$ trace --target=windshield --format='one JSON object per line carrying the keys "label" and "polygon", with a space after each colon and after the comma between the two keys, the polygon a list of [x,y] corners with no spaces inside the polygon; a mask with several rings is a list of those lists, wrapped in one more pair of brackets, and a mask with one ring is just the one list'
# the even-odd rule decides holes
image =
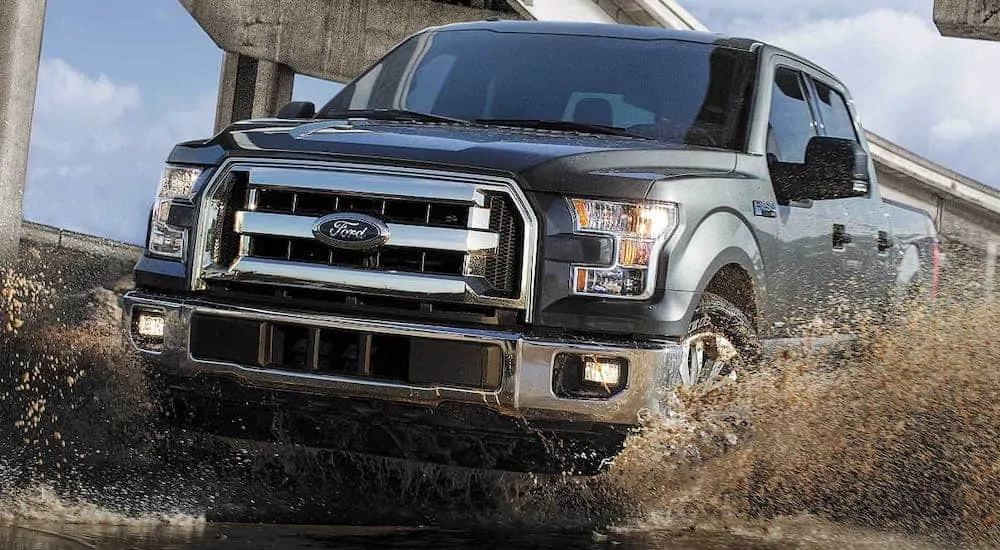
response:
{"label": "windshield", "polygon": [[341,91],[321,111],[320,116],[346,110],[401,109],[476,121],[561,121],[616,128],[647,138],[729,149],[743,148],[745,113],[754,66],[753,54],[721,46],[669,40],[641,40],[587,36],[499,32],[483,30],[453,30],[425,33],[409,39]]}

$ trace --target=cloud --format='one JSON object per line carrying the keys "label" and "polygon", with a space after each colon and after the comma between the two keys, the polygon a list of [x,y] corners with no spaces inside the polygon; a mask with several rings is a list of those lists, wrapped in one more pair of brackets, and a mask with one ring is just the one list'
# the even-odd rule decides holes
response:
{"label": "cloud", "polygon": [[967,119],[957,118],[949,118],[940,122],[931,129],[932,136],[940,140],[955,142],[966,141],[976,136],[978,132],[977,128],[977,124]]}
{"label": "cloud", "polygon": [[698,12],[715,18],[711,25],[727,32],[759,38],[799,54],[836,73],[852,91],[866,127],[930,159],[996,187],[1000,187],[1000,166],[993,161],[1000,153],[1000,115],[995,92],[1000,86],[1000,73],[990,68],[1000,66],[1000,44],[941,37],[924,2],[919,5],[910,0],[892,0],[883,4],[895,9],[869,9],[870,4],[817,0],[798,10],[799,0],[776,0],[748,3],[725,3],[721,0],[704,0]]}
{"label": "cloud", "polygon": [[93,79],[76,70],[63,60],[57,58],[41,60],[39,68],[35,107],[32,146],[55,153],[64,154],[76,154],[82,149],[94,153],[104,153],[120,150],[126,146],[126,137],[118,126],[123,117],[141,108],[139,88],[134,85],[118,85],[102,74]]}
{"label": "cloud", "polygon": [[128,111],[140,107],[140,96],[138,87],[134,85],[120,85],[111,81],[107,75],[101,74],[92,79],[75,69],[62,59],[42,59],[39,66],[38,87],[35,106],[39,114],[44,117],[57,117],[72,114],[69,120],[100,125],[107,125],[117,121]]}
{"label": "cloud", "polygon": [[175,143],[209,135],[214,118],[214,92],[208,91],[195,98],[180,98],[166,109],[151,109],[144,105],[140,87],[133,83],[115,82],[105,74],[87,75],[60,58],[42,59],[40,65],[24,203],[24,217],[29,220],[139,244],[144,238],[149,208],[163,162]]}
{"label": "cloud", "polygon": [[207,137],[211,134],[214,127],[216,102],[217,95],[214,90],[189,99],[184,103],[169,108],[156,118],[155,123],[147,127],[144,138],[144,146],[146,151],[159,154],[161,158],[165,158],[174,144],[191,139]]}

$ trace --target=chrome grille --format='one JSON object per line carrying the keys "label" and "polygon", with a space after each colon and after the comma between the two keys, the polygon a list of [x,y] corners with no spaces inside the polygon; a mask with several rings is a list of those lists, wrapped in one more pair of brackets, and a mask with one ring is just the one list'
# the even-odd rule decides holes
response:
{"label": "chrome grille", "polygon": [[[210,185],[199,235],[203,261],[195,279],[195,289],[225,281],[413,298],[431,302],[451,302],[527,309],[530,302],[530,260],[533,255],[537,223],[520,191],[508,180],[428,171],[298,162],[259,162],[235,162],[223,168]],[[368,253],[330,248],[314,238],[312,229],[318,219],[329,214],[346,212],[363,213],[386,222],[391,236],[384,246]]]}
{"label": "chrome grille", "polygon": [[257,212],[317,217],[336,212],[351,212],[372,215],[390,223],[407,224],[436,227],[466,228],[469,220],[469,207],[462,205],[390,198],[375,198],[344,195],[328,192],[318,192],[256,188],[254,192],[254,208],[249,208]]}

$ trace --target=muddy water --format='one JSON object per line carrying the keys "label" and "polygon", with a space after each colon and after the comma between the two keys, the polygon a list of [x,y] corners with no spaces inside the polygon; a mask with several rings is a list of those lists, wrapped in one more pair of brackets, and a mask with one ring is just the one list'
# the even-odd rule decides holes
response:
{"label": "muddy water", "polygon": [[904,541],[895,541],[883,538],[877,543],[861,543],[837,540],[822,542],[799,540],[795,542],[770,540],[758,537],[715,533],[695,534],[663,532],[650,532],[628,536],[611,536],[565,533],[462,532],[432,529],[269,525],[211,524],[195,532],[166,528],[144,530],[88,526],[54,529],[48,524],[21,524],[7,527],[0,526],[0,545],[7,550],[74,550],[90,548],[115,549],[154,548],[162,550],[276,548],[287,550],[321,549],[420,548],[462,549],[486,546],[498,549],[598,549],[641,550],[655,548],[675,550],[712,550],[747,549],[760,550],[821,549],[915,548]]}
{"label": "muddy water", "polygon": [[[565,530],[559,526],[528,529],[513,529],[508,525],[471,529],[411,526],[352,526],[260,524],[209,522],[200,517],[179,515],[159,516],[125,516],[112,513],[85,502],[68,502],[49,490],[36,488],[7,500],[7,515],[0,515],[0,547],[9,550],[45,550],[91,548],[116,549],[154,548],[235,549],[277,548],[286,549],[351,548],[468,548],[486,546],[491,548],[584,549],[626,549],[717,550],[740,549],[779,550],[794,549],[862,549],[891,548],[916,550],[936,547],[913,537],[893,536],[885,533],[840,527],[811,518],[784,518],[753,526],[748,524],[712,529],[665,529],[646,524],[597,531]],[[10,515],[11,502],[16,502],[21,515]]]}
{"label": "muddy water", "polygon": [[975,294],[948,294],[932,312],[917,311],[892,326],[872,326],[856,354],[836,357],[790,354],[760,366],[756,373],[677,395],[668,418],[650,418],[608,474],[588,479],[484,473],[169,433],[157,426],[145,393],[145,381],[118,328],[116,293],[128,268],[100,258],[28,250],[18,265],[0,275],[0,446],[0,548],[317,548],[466,547],[504,540],[508,546],[604,548],[881,548],[990,547],[1000,542],[1000,407],[995,396],[1000,395],[1000,305]]}

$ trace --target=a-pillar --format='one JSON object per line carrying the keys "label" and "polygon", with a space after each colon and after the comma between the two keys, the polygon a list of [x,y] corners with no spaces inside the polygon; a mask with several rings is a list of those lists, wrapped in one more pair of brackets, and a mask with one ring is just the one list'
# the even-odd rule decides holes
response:
{"label": "a-pillar", "polygon": [[287,66],[266,60],[262,60],[232,52],[226,51],[223,60],[220,79],[215,126],[215,131],[218,132],[233,122],[246,119],[274,116],[285,104],[291,100],[295,73]]}
{"label": "a-pillar", "polygon": [[8,259],[15,255],[19,241],[22,218],[24,185],[26,173],[46,3],[46,0],[0,0],[0,259]]}

